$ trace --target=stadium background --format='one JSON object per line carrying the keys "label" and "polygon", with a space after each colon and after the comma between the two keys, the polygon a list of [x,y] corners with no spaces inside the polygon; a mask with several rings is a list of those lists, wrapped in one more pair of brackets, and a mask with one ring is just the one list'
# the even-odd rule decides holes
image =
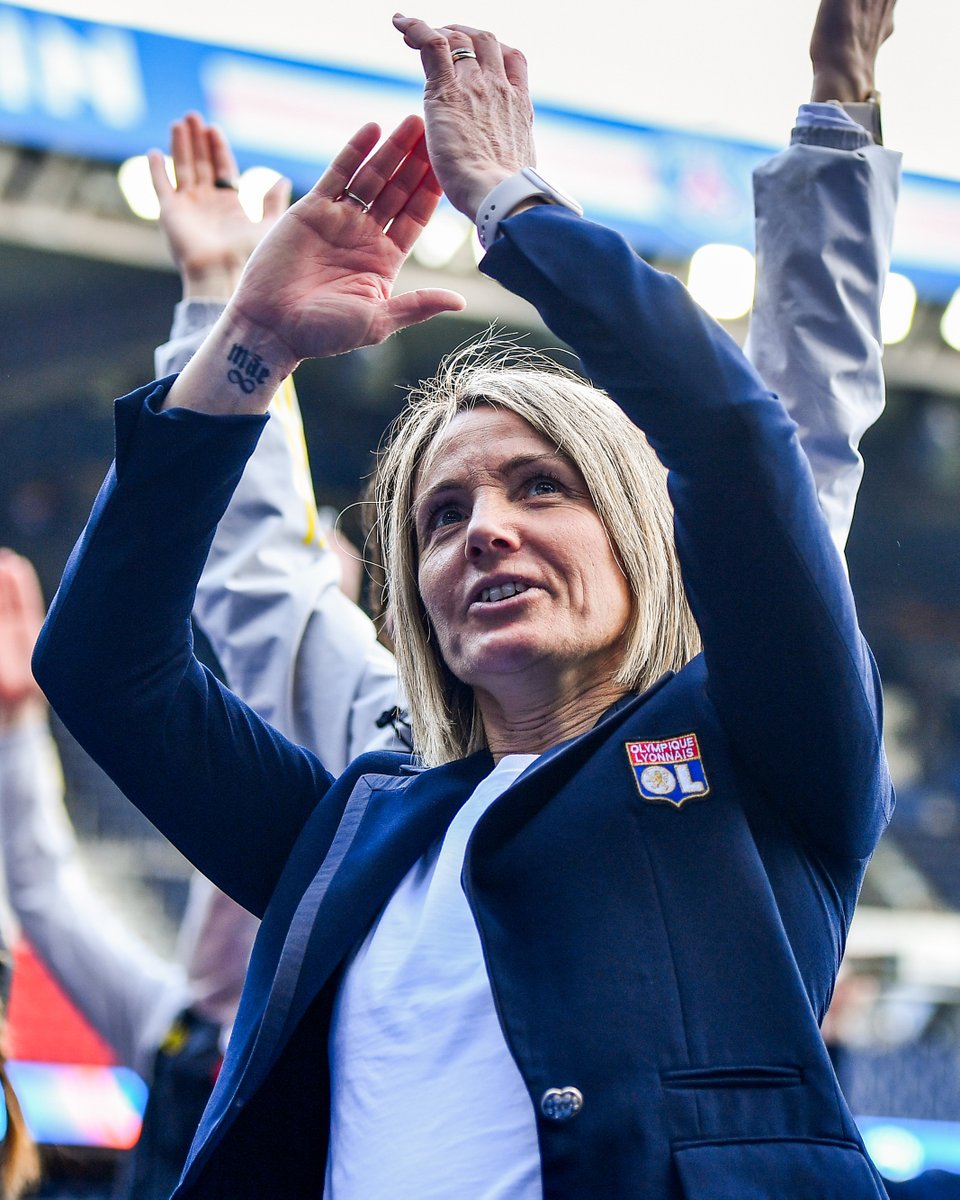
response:
{"label": "stadium background", "polygon": [[[134,215],[117,182],[119,165],[165,139],[169,121],[192,106],[226,126],[244,167],[277,166],[306,189],[343,138],[371,115],[385,123],[418,105],[417,63],[388,24],[391,7],[369,0],[317,14],[295,0],[274,0],[267,25],[259,8],[173,0],[156,7],[104,2],[0,7],[0,540],[34,559],[50,595],[111,455],[110,400],[152,375],[152,348],[165,337],[179,289],[154,222]],[[847,975],[831,1028],[843,1080],[879,1165],[890,1180],[960,1190],[960,485],[960,364],[949,314],[960,280],[960,154],[951,71],[960,39],[960,15],[938,0],[903,0],[896,36],[880,59],[886,141],[904,152],[905,181],[893,256],[901,311],[888,313],[888,411],[863,444],[868,469],[848,554],[864,626],[887,681],[891,753],[901,784],[898,816],[873,865],[851,937]],[[805,49],[817,2],[774,6],[739,0],[720,6],[686,0],[675,6],[592,4],[588,21],[576,5],[486,3],[481,20],[531,57],[543,170],[583,200],[589,213],[619,225],[642,253],[686,278],[692,254],[704,245],[751,248],[750,169],[786,138],[796,104],[810,88]],[[400,282],[409,287],[438,272],[469,298],[467,314],[408,331],[379,348],[303,368],[298,377],[319,500],[339,511],[353,502],[377,437],[401,403],[401,385],[430,373],[439,356],[498,315],[537,345],[551,344],[531,310],[477,277],[472,233],[448,210]],[[68,1009],[24,945],[9,1046],[36,1132],[52,1149],[49,1196],[101,1195],[116,1156],[136,1135],[140,1082],[110,1071],[110,1054]],[[61,733],[71,809],[89,867],[129,920],[168,949],[184,899],[186,867]],[[744,318],[731,317],[727,327],[742,337]],[[426,11],[428,20],[462,14]]]}

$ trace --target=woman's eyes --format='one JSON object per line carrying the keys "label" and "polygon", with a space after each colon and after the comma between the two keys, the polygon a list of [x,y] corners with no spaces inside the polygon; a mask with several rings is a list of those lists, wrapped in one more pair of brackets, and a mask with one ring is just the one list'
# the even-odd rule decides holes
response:
{"label": "woman's eyes", "polygon": [[[442,501],[434,506],[428,513],[424,527],[428,533],[441,528],[458,524],[468,518],[468,511],[464,505],[451,501]],[[566,489],[561,480],[550,474],[538,473],[518,485],[516,495],[522,499],[528,499],[564,493]]]}

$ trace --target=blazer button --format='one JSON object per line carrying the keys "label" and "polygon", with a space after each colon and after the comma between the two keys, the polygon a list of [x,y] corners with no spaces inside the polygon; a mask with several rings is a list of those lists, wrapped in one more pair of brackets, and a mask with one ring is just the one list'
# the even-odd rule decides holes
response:
{"label": "blazer button", "polygon": [[576,1116],[580,1111],[583,1105],[583,1096],[579,1089],[572,1087],[550,1088],[543,1095],[540,1102],[541,1111],[548,1120],[559,1122],[565,1122]]}

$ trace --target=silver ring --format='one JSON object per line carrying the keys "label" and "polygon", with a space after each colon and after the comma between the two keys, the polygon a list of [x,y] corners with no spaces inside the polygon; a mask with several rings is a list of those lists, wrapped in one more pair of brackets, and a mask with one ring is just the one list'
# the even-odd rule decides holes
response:
{"label": "silver ring", "polygon": [[454,63],[464,59],[477,59],[477,55],[474,50],[464,47],[460,47],[451,51],[451,58]]}
{"label": "silver ring", "polygon": [[372,203],[368,203],[354,193],[347,189],[344,189],[341,199],[348,199],[360,206],[364,213],[369,213],[372,207]]}
{"label": "silver ring", "polygon": [[218,189],[239,191],[239,183],[233,180],[225,177],[217,177],[214,181],[214,187]]}

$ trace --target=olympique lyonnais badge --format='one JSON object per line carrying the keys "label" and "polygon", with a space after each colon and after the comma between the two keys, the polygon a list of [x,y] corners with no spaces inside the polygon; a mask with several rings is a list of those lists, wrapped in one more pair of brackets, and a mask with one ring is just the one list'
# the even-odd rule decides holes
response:
{"label": "olympique lyonnais badge", "polygon": [[688,733],[664,739],[625,742],[625,748],[641,796],[648,801],[670,803],[679,808],[687,801],[705,796],[710,791],[701,756],[696,734]]}

